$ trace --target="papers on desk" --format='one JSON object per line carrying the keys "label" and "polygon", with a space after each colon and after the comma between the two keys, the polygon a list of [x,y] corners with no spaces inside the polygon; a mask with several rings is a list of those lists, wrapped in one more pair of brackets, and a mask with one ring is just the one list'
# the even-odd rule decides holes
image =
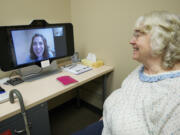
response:
{"label": "papers on desk", "polygon": [[5,102],[9,100],[9,92],[5,91],[7,92],[5,92],[1,94],[0,95],[0,103],[1,103]]}
{"label": "papers on desk", "polygon": [[[9,92],[7,91],[3,92],[5,93],[0,93],[0,104],[5,102],[9,101]],[[14,94],[14,98],[17,98],[16,94],[14,92],[13,96]]]}
{"label": "papers on desk", "polygon": [[88,71],[93,69],[92,68],[92,67],[87,66],[80,64],[73,64],[66,66],[62,69],[65,71],[67,71],[77,75]]}

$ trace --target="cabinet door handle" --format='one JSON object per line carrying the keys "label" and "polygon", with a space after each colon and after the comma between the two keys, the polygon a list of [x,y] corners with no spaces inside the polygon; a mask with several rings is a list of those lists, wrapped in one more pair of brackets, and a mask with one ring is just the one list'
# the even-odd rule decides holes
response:
{"label": "cabinet door handle", "polygon": [[25,129],[20,130],[16,130],[15,128],[14,133],[18,135],[19,135],[25,132]]}
{"label": "cabinet door handle", "polygon": [[[16,130],[15,128],[14,132],[15,134],[20,135],[25,132],[27,131],[24,129],[20,130]],[[32,123],[27,124],[29,125],[29,128],[32,128]]]}

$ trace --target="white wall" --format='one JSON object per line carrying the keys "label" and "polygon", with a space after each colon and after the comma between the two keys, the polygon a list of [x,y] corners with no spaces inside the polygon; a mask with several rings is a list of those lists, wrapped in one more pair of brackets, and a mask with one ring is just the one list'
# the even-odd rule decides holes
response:
{"label": "white wall", "polygon": [[176,13],[180,14],[180,0],[71,0],[71,9],[72,23],[74,24],[75,34],[75,42],[76,48],[80,53],[81,57],[86,57],[88,52],[96,53],[97,58],[104,60],[105,64],[113,65],[115,68],[112,78],[112,83],[110,87],[111,91],[116,89],[120,87],[122,82],[127,75],[139,64],[131,59],[132,55],[132,48],[129,42],[132,36],[133,28],[135,22],[137,18],[145,13],[155,10],[165,10]]}

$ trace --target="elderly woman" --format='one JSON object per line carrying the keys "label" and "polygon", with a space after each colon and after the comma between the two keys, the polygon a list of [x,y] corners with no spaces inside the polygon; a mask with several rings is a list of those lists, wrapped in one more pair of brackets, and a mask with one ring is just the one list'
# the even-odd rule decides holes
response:
{"label": "elderly woman", "polygon": [[[136,60],[142,64],[133,71],[124,81],[121,88],[113,92],[106,100],[104,104],[103,117],[103,122],[104,126],[102,132],[102,135],[180,135],[180,18],[176,15],[165,12],[152,12],[152,13],[139,17],[135,25],[133,37],[130,42],[133,48],[133,59]],[[98,131],[94,128],[91,128],[90,132]],[[99,122],[93,127],[98,127],[101,123]],[[101,134],[98,130],[99,135]]]}
{"label": "elderly woman", "polygon": [[176,15],[165,12],[153,12],[139,18],[136,23],[133,37],[130,43],[133,48],[133,58],[142,64],[129,75],[124,81],[121,88],[115,91],[109,96],[105,102],[104,106],[103,119],[104,126],[103,130],[102,135],[180,135],[180,19]]}

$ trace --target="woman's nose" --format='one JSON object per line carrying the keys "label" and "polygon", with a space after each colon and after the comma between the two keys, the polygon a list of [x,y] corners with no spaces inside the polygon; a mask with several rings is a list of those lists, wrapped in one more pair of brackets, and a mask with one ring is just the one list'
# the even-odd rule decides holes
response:
{"label": "woman's nose", "polygon": [[40,48],[40,45],[38,43],[37,48]]}
{"label": "woman's nose", "polygon": [[136,40],[133,36],[129,43],[132,45],[136,44]]}

